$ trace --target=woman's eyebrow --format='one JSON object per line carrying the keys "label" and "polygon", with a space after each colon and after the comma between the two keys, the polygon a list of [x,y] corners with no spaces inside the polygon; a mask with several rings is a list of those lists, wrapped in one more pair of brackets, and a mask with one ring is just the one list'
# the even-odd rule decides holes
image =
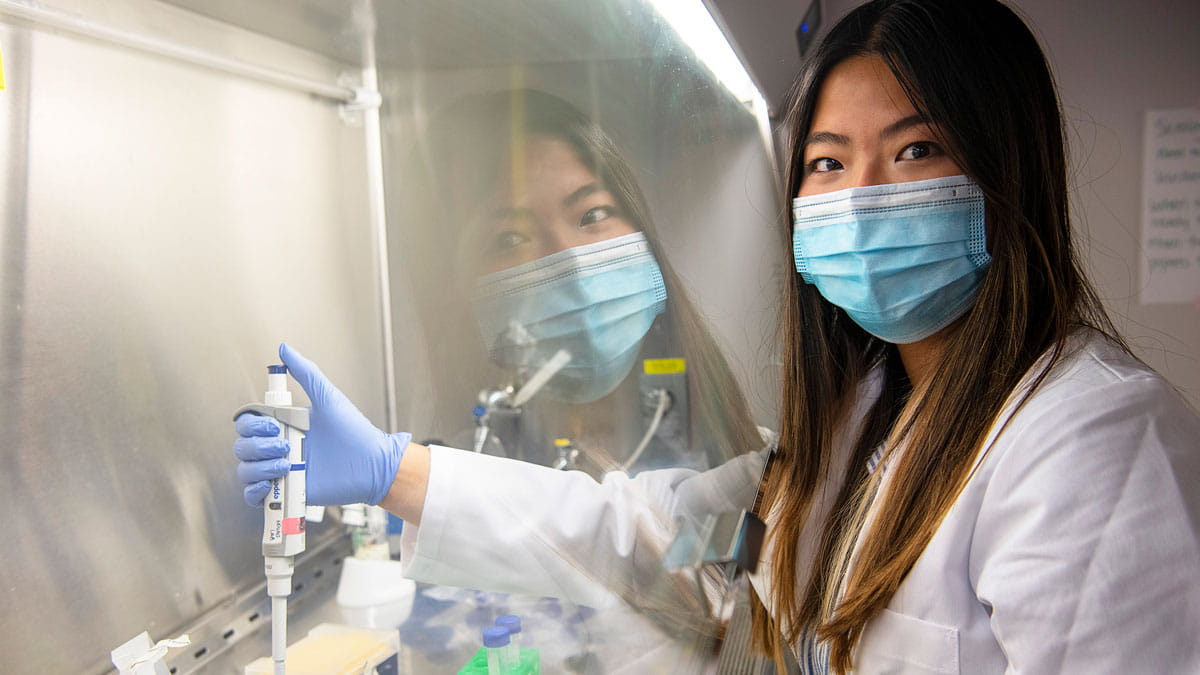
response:
{"label": "woman's eyebrow", "polygon": [[603,191],[605,188],[597,182],[593,182],[585,185],[577,189],[565,197],[563,201],[563,205],[569,207],[584,198],[599,191]]}
{"label": "woman's eyebrow", "polygon": [[812,132],[805,140],[803,144],[804,147],[818,143],[824,143],[842,146],[850,146],[850,140],[847,136],[826,131]]}
{"label": "woman's eyebrow", "polygon": [[920,126],[928,124],[928,120],[919,114],[913,114],[890,124],[880,131],[880,138],[885,140],[895,136],[913,127]]}

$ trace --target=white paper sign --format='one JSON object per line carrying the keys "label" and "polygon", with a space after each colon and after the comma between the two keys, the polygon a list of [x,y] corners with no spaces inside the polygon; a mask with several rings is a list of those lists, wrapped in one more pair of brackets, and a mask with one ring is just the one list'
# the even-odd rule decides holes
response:
{"label": "white paper sign", "polygon": [[1200,308],[1200,107],[1147,111],[1144,142],[1144,172],[1142,234],[1143,258],[1141,303],[1188,303]]}

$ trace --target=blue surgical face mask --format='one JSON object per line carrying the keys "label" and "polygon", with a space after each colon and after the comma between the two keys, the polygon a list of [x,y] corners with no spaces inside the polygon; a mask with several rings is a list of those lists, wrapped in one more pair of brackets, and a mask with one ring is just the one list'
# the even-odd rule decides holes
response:
{"label": "blue surgical face mask", "polygon": [[986,249],[984,197],[979,187],[964,176],[855,188],[794,199],[793,251],[796,268],[806,283],[815,284],[823,296],[848,314],[863,329],[889,343],[912,343],[933,335],[964,314],[972,304],[991,258]]}
{"label": "blue surgical face mask", "polygon": [[612,392],[628,374],[637,359],[642,342],[657,315],[665,310],[666,290],[662,275],[643,234],[639,232],[562,251],[531,262],[479,278],[473,304],[481,335],[493,361],[501,365],[536,369],[562,349],[570,353],[571,361],[541,389],[556,399],[572,402],[592,402]]}

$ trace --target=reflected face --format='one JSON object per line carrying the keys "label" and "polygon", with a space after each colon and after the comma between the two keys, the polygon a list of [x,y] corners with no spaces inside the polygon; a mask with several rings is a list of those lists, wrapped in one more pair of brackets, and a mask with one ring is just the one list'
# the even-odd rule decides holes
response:
{"label": "reflected face", "polygon": [[883,60],[876,56],[861,56],[846,60],[832,69],[821,86],[808,136],[804,139],[802,181],[797,196],[820,194],[848,188],[932,179],[963,174],[960,168],[946,153],[938,139],[937,128],[918,113]]}
{"label": "reflected face", "polygon": [[485,214],[482,231],[482,259],[478,269],[481,275],[533,261],[559,251],[632,233],[638,231],[621,211],[615,198],[565,141],[546,136],[531,136],[517,151],[510,163],[511,170],[500,179],[493,195],[493,205]]}

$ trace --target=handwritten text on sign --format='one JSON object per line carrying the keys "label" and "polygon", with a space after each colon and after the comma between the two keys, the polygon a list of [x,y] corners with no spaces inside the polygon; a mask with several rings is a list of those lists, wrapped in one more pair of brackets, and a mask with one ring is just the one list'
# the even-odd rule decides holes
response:
{"label": "handwritten text on sign", "polygon": [[1143,266],[1141,303],[1194,303],[1200,300],[1200,107],[1147,111],[1144,147]]}

